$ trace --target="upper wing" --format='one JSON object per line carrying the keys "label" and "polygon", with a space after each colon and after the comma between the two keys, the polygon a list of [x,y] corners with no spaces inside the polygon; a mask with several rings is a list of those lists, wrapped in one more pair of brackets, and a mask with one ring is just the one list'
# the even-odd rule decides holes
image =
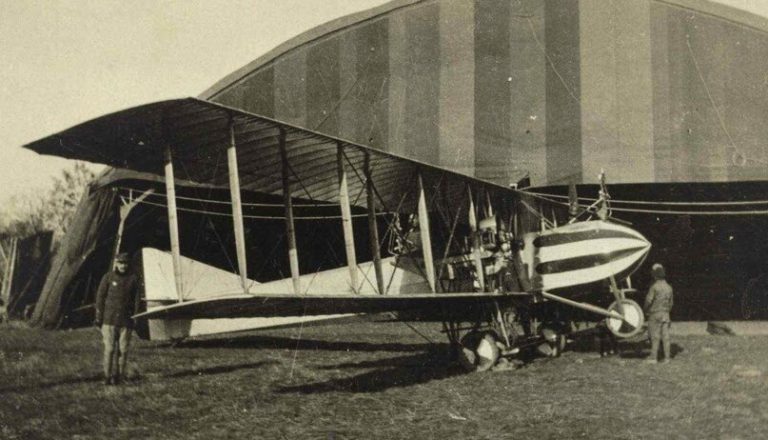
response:
{"label": "upper wing", "polygon": [[468,315],[489,305],[495,300],[509,299],[509,296],[491,293],[445,293],[441,294],[364,295],[323,295],[301,296],[282,294],[236,295],[185,302],[154,308],[133,317],[137,318],[160,319],[200,319],[250,317],[277,317],[322,315],[360,313],[376,313],[396,311],[421,310],[439,315],[444,311],[452,316],[457,314]]}
{"label": "upper wing", "polygon": [[[241,190],[281,195],[282,184],[279,136],[284,136],[291,174],[301,180],[301,192],[295,195],[318,201],[338,203],[338,149],[342,150],[344,163],[350,169],[349,194],[359,194],[365,185],[363,173],[365,160],[369,161],[370,176],[376,187],[376,209],[390,211],[399,206],[404,211],[414,211],[415,198],[403,201],[403,195],[413,188],[416,174],[421,173],[425,188],[438,188],[446,200],[461,200],[466,193],[467,183],[493,197],[512,193],[509,188],[479,180],[444,169],[314,132],[271,119],[195,98],[186,98],[147,104],[100,117],[31,143],[24,147],[42,154],[50,154],[162,175],[165,161],[164,152],[167,146],[171,147],[176,178],[203,184],[228,187],[226,147],[230,144],[230,120],[234,125]],[[368,208],[366,197],[359,197],[352,205]]]}

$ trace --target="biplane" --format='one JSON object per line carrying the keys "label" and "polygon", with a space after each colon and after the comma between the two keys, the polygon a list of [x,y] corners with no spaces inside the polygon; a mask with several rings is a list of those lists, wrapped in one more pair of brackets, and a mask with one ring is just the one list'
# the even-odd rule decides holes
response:
{"label": "biplane", "polygon": [[[629,296],[632,291],[629,276],[641,265],[651,246],[647,239],[627,225],[611,220],[606,187],[596,204],[585,208],[572,203],[568,219],[548,219],[535,209],[536,201],[515,187],[494,184],[424,163],[204,100],[187,98],[149,104],[102,116],[24,146],[32,151],[164,175],[173,283],[145,298],[145,310],[134,317],[158,324],[220,319],[340,316],[389,312],[398,319],[442,322],[443,329],[463,365],[470,370],[489,370],[501,357],[512,356],[529,346],[547,346],[551,355],[559,353],[581,316],[595,322],[603,320],[605,327],[619,337],[633,336],[643,327],[643,312]],[[175,185],[176,178],[230,190],[237,270],[230,284],[200,284],[193,295],[183,288],[196,280],[184,280]],[[248,260],[258,258],[246,241],[244,218],[256,218],[240,200],[243,191],[281,197],[280,219],[285,229],[275,258],[286,260],[291,276],[262,280],[249,279]],[[321,271],[309,271],[304,257],[308,225],[331,220],[338,226],[344,263]],[[317,208],[323,215],[302,215],[307,206]],[[143,202],[144,194],[124,206]],[[297,238],[297,223],[306,232]]]}

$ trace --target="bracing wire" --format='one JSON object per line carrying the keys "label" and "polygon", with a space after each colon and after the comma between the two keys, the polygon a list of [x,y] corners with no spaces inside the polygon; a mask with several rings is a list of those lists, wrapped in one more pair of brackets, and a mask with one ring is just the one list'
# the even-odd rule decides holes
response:
{"label": "bracing wire", "polygon": [[[768,200],[737,201],[701,202],[694,202],[680,201],[676,202],[670,201],[625,200],[619,200],[611,197],[611,203],[641,205],[674,206],[743,206],[768,204]],[[546,197],[552,199],[568,199],[568,196],[551,194],[522,190],[518,190],[519,193],[533,197],[538,196]],[[579,197],[578,201],[586,201],[593,202],[598,200],[597,198]]]}
{"label": "bracing wire", "polygon": [[[231,217],[231,213],[181,207],[177,207],[177,210],[187,212],[209,215],[213,215]],[[342,219],[341,215],[335,215],[331,216],[294,216],[294,220],[325,220]],[[284,220],[285,216],[270,216],[248,215],[243,215],[243,218],[253,219],[276,220]],[[166,204],[151,202],[145,200],[138,203],[154,206],[163,207],[167,207]],[[351,218],[367,217],[367,214],[352,214]],[[386,216],[391,214],[387,212],[380,212],[375,215],[382,216]]]}
{"label": "bracing wire", "polygon": [[[721,210],[673,210],[653,209],[631,208],[623,208],[611,207],[612,211],[631,213],[654,214],[666,215],[717,216],[738,216],[761,215],[768,215],[768,210],[739,210],[735,211]],[[563,202],[533,193],[526,193],[532,197],[552,204],[564,206],[569,206],[568,202]],[[583,209],[588,207],[580,204],[579,207]]]}
{"label": "bracing wire", "polygon": [[[181,200],[203,202],[212,204],[227,205],[231,205],[232,202],[213,199],[200,198],[176,195],[176,199]],[[293,206],[298,207],[334,208],[338,208],[338,205],[334,204],[303,203],[294,203]],[[283,203],[250,203],[242,202],[241,205],[245,207],[283,207]],[[153,193],[152,196],[164,198],[167,196],[161,193]],[[125,190],[129,190],[134,189],[129,187],[117,187],[118,189]]]}

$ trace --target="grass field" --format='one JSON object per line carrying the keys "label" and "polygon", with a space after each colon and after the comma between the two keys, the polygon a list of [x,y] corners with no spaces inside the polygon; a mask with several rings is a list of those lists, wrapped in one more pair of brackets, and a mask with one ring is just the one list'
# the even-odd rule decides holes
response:
{"label": "grass field", "polygon": [[417,328],[440,344],[430,344],[401,323],[356,322],[240,334],[230,338],[191,341],[176,347],[135,340],[130,365],[135,380],[118,387],[104,387],[99,379],[100,339],[96,329],[50,332],[0,325],[0,439],[178,438],[191,439],[230,438],[415,438],[537,438],[684,438],[747,439],[768,438],[768,345],[764,337],[688,336],[674,339],[675,361],[666,365],[647,365],[642,358],[648,349],[643,342],[622,342],[622,356],[601,359],[591,348],[591,341],[555,359],[538,359],[514,370],[467,374],[446,363],[446,346],[436,327],[418,323]]}

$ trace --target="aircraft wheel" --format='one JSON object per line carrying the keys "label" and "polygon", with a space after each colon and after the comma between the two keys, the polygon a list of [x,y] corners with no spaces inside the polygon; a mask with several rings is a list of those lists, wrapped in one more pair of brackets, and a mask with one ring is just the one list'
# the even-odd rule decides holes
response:
{"label": "aircraft wheel", "polygon": [[497,362],[500,356],[500,351],[497,342],[498,339],[493,332],[478,332],[474,331],[465,335],[460,342],[460,349],[458,353],[459,362],[464,369],[468,372],[477,372],[486,371],[492,368]]}
{"label": "aircraft wheel", "polygon": [[644,315],[641,307],[635,301],[628,299],[624,299],[613,302],[608,308],[609,311],[616,312],[624,317],[625,321],[609,317],[605,319],[606,326],[611,333],[620,338],[628,338],[636,335],[641,331],[644,324]]}
{"label": "aircraft wheel", "polygon": [[551,326],[545,325],[541,331],[541,335],[544,337],[545,341],[537,346],[537,351],[542,355],[549,357],[559,357],[565,348],[566,342],[565,335],[555,326]]}

